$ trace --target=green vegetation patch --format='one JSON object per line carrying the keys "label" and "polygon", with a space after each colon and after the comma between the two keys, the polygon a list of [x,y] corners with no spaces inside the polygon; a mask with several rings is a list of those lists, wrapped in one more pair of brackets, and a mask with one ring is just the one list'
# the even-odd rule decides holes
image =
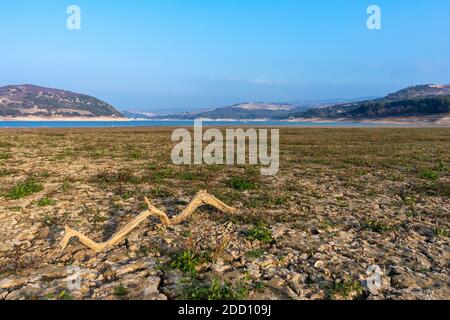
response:
{"label": "green vegetation patch", "polygon": [[416,185],[415,184],[414,188],[417,192],[427,194],[425,195],[433,196],[450,197],[450,185],[448,182],[442,181],[429,181],[422,184]]}
{"label": "green vegetation patch", "polygon": [[230,178],[227,183],[228,186],[234,189],[241,191],[249,190],[253,190],[257,189],[257,184],[251,180],[236,176]]}
{"label": "green vegetation patch", "polygon": [[448,229],[444,228],[437,228],[435,229],[436,235],[437,235],[441,237],[444,237],[449,238],[450,236],[450,231]]}
{"label": "green vegetation patch", "polygon": [[44,189],[42,184],[37,181],[34,177],[29,177],[31,178],[28,178],[24,181],[19,183],[14,187],[7,193],[7,198],[10,199],[15,200],[23,198],[32,194],[37,193],[43,190]]}
{"label": "green vegetation patch", "polygon": [[393,228],[393,226],[386,222],[375,220],[366,220],[361,223],[361,227],[365,230],[374,232],[382,234],[391,231]]}
{"label": "green vegetation patch", "polygon": [[14,171],[6,169],[0,169],[0,177],[3,177],[12,175],[14,172]]}
{"label": "green vegetation patch", "polygon": [[57,224],[59,221],[59,219],[55,216],[50,215],[46,214],[42,219],[42,221],[46,226],[50,227]]}
{"label": "green vegetation patch", "polygon": [[272,232],[267,226],[264,222],[257,222],[256,224],[248,229],[245,234],[246,239],[253,241],[257,240],[265,244],[270,244],[273,240],[273,236]]}
{"label": "green vegetation patch", "polygon": [[439,173],[437,171],[431,170],[424,170],[421,175],[421,176],[423,179],[432,180],[437,180],[439,177]]}
{"label": "green vegetation patch", "polygon": [[335,299],[338,297],[340,297],[344,299],[347,299],[354,295],[358,297],[362,295],[364,290],[360,282],[356,280],[352,281],[353,280],[343,280],[345,281],[337,282],[333,283],[328,289],[328,293],[331,299]]}
{"label": "green vegetation patch", "polygon": [[10,157],[12,156],[8,153],[4,152],[0,152],[0,160],[4,160],[12,158]]}
{"label": "green vegetation patch", "polygon": [[243,300],[247,298],[248,294],[248,289],[245,284],[241,283],[234,285],[228,282],[224,282],[216,278],[209,284],[202,283],[195,279],[191,279],[191,282],[184,286],[182,289],[181,295],[182,299],[193,300]]}
{"label": "green vegetation patch", "polygon": [[170,264],[170,267],[177,269],[187,274],[192,275],[196,274],[196,267],[201,263],[202,259],[201,257],[190,251],[186,250],[185,250],[174,255]]}
{"label": "green vegetation patch", "polygon": [[117,285],[114,290],[114,295],[117,297],[123,297],[127,295],[128,295],[128,289],[124,286],[121,284]]}
{"label": "green vegetation patch", "polygon": [[252,258],[262,258],[260,257],[264,256],[265,252],[264,250],[259,248],[260,249],[255,249],[247,252],[247,257]]}
{"label": "green vegetation patch", "polygon": [[56,204],[56,201],[50,198],[46,197],[43,197],[45,198],[41,198],[38,202],[37,205],[43,207],[48,206],[52,206]]}

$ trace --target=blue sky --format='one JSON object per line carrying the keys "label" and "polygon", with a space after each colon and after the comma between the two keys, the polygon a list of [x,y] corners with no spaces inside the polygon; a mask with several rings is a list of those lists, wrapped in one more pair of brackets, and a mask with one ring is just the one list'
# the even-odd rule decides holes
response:
{"label": "blue sky", "polygon": [[[192,109],[221,106],[246,101],[282,101],[379,96],[409,85],[427,83],[450,83],[450,1],[446,0],[225,0],[151,0],[120,1],[116,0],[28,1],[17,0],[0,3],[0,85],[30,83],[75,91],[96,96],[123,110],[128,108],[153,111]],[[382,30],[372,32],[366,28],[367,7],[372,4],[380,5],[382,12]],[[81,8],[82,30],[66,29],[67,7],[73,3]]]}

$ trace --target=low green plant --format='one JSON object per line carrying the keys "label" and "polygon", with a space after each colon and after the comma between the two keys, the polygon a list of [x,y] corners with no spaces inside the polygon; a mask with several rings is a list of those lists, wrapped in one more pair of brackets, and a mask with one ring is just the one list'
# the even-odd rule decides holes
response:
{"label": "low green plant", "polygon": [[266,252],[262,249],[258,248],[247,252],[247,257],[252,258],[261,258],[265,253]]}
{"label": "low green plant", "polygon": [[14,172],[10,170],[6,169],[0,169],[0,177],[8,176],[13,174]]}
{"label": "low green plant", "polygon": [[190,171],[184,171],[179,174],[179,178],[182,180],[190,181],[197,180],[198,178],[198,176],[194,173]]}
{"label": "low green plant", "polygon": [[406,215],[407,217],[412,218],[416,217],[420,214],[416,211],[412,210],[408,211],[407,210]]}
{"label": "low green plant", "polygon": [[9,199],[15,200],[20,199],[43,190],[43,185],[37,181],[34,177],[29,177],[31,178],[28,178],[24,181],[19,183],[15,186],[8,192],[7,197]]}
{"label": "low green plant", "polygon": [[414,186],[418,192],[425,193],[426,195],[437,196],[441,196],[450,198],[450,185],[448,182],[442,181],[428,181],[428,182],[418,185]]}
{"label": "low green plant", "polygon": [[366,230],[382,234],[388,232],[392,230],[392,226],[389,224],[385,222],[376,220],[366,220],[361,223],[361,227],[365,230]]}
{"label": "low green plant", "polygon": [[0,144],[0,148],[7,148],[15,146],[13,144],[9,142],[1,141]]}
{"label": "low green plant", "polygon": [[443,237],[448,237],[446,238],[450,237],[450,231],[448,229],[444,228],[436,228],[435,231],[436,235]]}
{"label": "low green plant", "polygon": [[173,191],[169,188],[162,186],[155,186],[151,191],[152,197],[156,197],[165,198],[172,197],[173,195]]}
{"label": "low green plant", "polygon": [[262,290],[266,288],[266,287],[265,283],[261,281],[258,281],[254,283],[253,282],[252,287],[256,290]]}
{"label": "low green plant", "polygon": [[360,282],[356,280],[345,280],[340,282],[336,282],[330,287],[328,292],[330,296],[330,298],[334,299],[339,296],[345,299],[348,299],[353,293],[357,296],[361,296],[363,293],[363,288]]}
{"label": "low green plant", "polygon": [[190,283],[184,286],[182,290],[182,298],[190,300],[243,300],[247,298],[248,294],[248,289],[246,285],[242,283],[238,283],[238,284],[234,286],[228,282],[224,282],[216,278],[209,284],[202,283],[195,279],[190,279]]}
{"label": "low green plant", "polygon": [[171,268],[177,269],[185,273],[190,275],[194,275],[196,272],[196,268],[199,264],[201,262],[201,258],[191,251],[185,250],[174,255],[170,264]]}
{"label": "low green plant", "polygon": [[168,179],[173,177],[174,175],[174,170],[171,168],[166,168],[159,170],[155,175],[155,179],[156,181],[160,181],[164,179]]}
{"label": "low green plant", "polygon": [[406,205],[411,206],[415,205],[417,201],[417,198],[415,196],[411,195],[402,195],[402,199]]}
{"label": "low green plant", "polygon": [[50,198],[46,197],[44,197],[39,200],[37,204],[42,207],[48,206],[52,206],[56,204],[56,201]]}
{"label": "low green plant", "polygon": [[10,157],[12,156],[8,153],[4,152],[0,152],[0,160],[4,160],[12,158]]}
{"label": "low green plant", "polygon": [[272,232],[267,226],[264,222],[257,222],[256,224],[251,227],[246,231],[245,236],[248,240],[252,241],[257,240],[265,244],[270,244],[273,240],[273,236]]}
{"label": "low green plant", "polygon": [[123,297],[127,295],[128,293],[128,289],[124,286],[121,284],[117,285],[114,290],[114,295],[118,297]]}
{"label": "low green plant", "polygon": [[110,172],[104,171],[100,172],[94,176],[92,180],[97,183],[102,184],[108,185],[116,183],[126,183],[137,184],[141,181],[140,178],[132,174],[132,172],[128,169],[119,169],[121,170]]}
{"label": "low green plant", "polygon": [[138,160],[143,158],[143,154],[142,154],[141,150],[135,149],[137,150],[131,150],[129,154],[128,155],[129,158],[134,160]]}
{"label": "low green plant", "polygon": [[72,181],[68,178],[64,178],[61,186],[62,191],[65,192],[69,191],[72,185]]}
{"label": "low green plant", "polygon": [[192,236],[192,234],[191,230],[186,229],[188,230],[183,230],[181,233],[182,236],[187,238]]}
{"label": "low green plant", "polygon": [[57,224],[58,220],[58,218],[54,216],[46,214],[43,218],[42,220],[45,225],[49,227],[53,226],[53,225]]}
{"label": "low green plant", "polygon": [[139,248],[139,254],[140,256],[144,256],[145,257],[149,255],[149,248],[147,246],[141,245]]}
{"label": "low green plant", "polygon": [[286,195],[280,195],[282,196],[277,196],[274,201],[276,205],[284,205],[289,199],[290,198]]}
{"label": "low green plant", "polygon": [[60,300],[74,300],[74,297],[69,293],[64,290],[59,293],[58,298]]}
{"label": "low green plant", "polygon": [[255,190],[257,187],[256,183],[250,180],[242,178],[243,177],[231,177],[228,181],[228,186],[234,189],[241,191],[251,190]]}
{"label": "low green plant", "polygon": [[424,170],[421,175],[422,178],[424,179],[431,180],[435,180],[439,178],[439,173],[437,171],[431,170]]}

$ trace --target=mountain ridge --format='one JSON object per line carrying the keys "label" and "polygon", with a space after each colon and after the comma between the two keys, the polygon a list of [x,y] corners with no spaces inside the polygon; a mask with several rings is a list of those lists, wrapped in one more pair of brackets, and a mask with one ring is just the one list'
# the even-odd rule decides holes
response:
{"label": "mountain ridge", "polygon": [[70,91],[45,87],[29,84],[12,85],[0,87],[0,116],[6,118],[46,118],[50,119],[81,118],[124,118],[123,114],[121,113],[111,105],[103,101],[91,96]]}
{"label": "mountain ridge", "polygon": [[127,110],[122,113],[107,103],[91,96],[70,91],[43,87],[29,84],[0,87],[0,119],[48,119],[63,120],[67,119],[94,120],[104,118],[108,120],[132,118],[137,119],[164,120],[191,120],[195,119],[228,120],[281,120],[292,121],[296,119],[338,120],[360,121],[396,117],[419,117],[432,116],[436,118],[450,116],[450,84],[430,84],[411,86],[389,94],[384,97],[359,101],[355,99],[339,99],[317,100],[310,102],[286,103],[248,102],[240,103],[229,106],[185,112],[158,114],[149,112]]}
{"label": "mountain ridge", "polygon": [[159,114],[150,114],[143,112],[134,112],[131,116],[157,120],[191,120],[199,118],[215,120],[280,120],[307,119],[340,120],[350,120],[355,121],[379,118],[414,116],[445,115],[450,112],[450,85],[427,84],[407,87],[380,98],[371,98],[362,100],[354,99],[338,99],[318,100],[309,102],[302,102],[297,104],[285,103],[246,102],[224,107],[200,111]]}
{"label": "mountain ridge", "polygon": [[440,85],[428,84],[408,87],[387,95],[383,98],[376,99],[345,104],[341,104],[319,109],[311,109],[301,112],[294,112],[289,114],[289,118],[304,118],[343,119],[356,120],[378,118],[418,116],[441,115],[448,115],[450,112],[450,85]]}

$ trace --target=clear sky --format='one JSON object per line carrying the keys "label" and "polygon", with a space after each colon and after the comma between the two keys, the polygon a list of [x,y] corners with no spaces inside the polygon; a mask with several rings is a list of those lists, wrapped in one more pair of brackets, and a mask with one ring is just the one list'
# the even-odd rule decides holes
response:
{"label": "clear sky", "polygon": [[[450,1],[446,0],[167,0],[95,0],[0,1],[0,85],[29,83],[69,90],[96,96],[123,110],[128,108],[152,111],[190,109],[222,106],[245,101],[286,101],[312,99],[351,98],[383,95],[409,85],[428,83],[450,83]],[[372,4],[378,4],[382,11],[382,29],[369,31],[366,26],[367,7]],[[81,8],[81,30],[66,29],[67,7],[73,3]]]}

